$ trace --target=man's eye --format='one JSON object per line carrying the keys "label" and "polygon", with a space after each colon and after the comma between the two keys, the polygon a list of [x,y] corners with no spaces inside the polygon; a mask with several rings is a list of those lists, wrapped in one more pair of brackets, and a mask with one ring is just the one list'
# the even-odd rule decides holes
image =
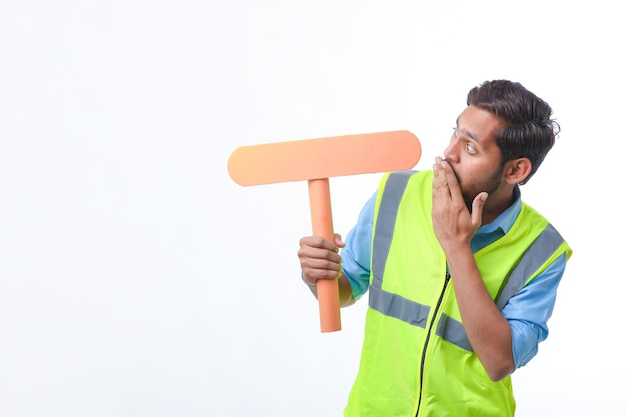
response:
{"label": "man's eye", "polygon": [[476,153],[476,149],[469,143],[467,143],[466,146],[467,151],[471,154],[472,154]]}

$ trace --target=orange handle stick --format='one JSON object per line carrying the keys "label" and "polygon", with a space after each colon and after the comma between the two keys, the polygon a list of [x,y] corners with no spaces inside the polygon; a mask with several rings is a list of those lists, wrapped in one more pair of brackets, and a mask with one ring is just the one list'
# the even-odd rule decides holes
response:
{"label": "orange handle stick", "polygon": [[[309,190],[310,210],[311,214],[313,235],[323,237],[334,243],[334,234],[330,194],[329,179],[314,179],[308,181]],[[340,307],[338,280],[330,280],[324,279],[317,281],[317,291],[321,328],[321,332],[327,332],[341,330]]]}
{"label": "orange handle stick", "polygon": [[[308,180],[313,234],[334,241],[334,236],[329,185],[329,177],[412,169],[421,158],[421,146],[418,138],[408,130],[349,135],[238,147],[231,155],[228,162],[228,170],[231,177],[236,183],[244,186]],[[319,280],[317,285],[320,314],[321,332],[341,331],[338,284],[336,280]]]}

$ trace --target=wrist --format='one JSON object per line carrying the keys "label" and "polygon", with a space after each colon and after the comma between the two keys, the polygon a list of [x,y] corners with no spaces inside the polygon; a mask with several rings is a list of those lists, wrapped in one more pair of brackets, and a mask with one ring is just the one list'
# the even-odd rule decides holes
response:
{"label": "wrist", "polygon": [[473,259],[473,253],[469,242],[452,241],[445,244],[440,244],[447,258],[457,257],[464,256],[471,256]]}

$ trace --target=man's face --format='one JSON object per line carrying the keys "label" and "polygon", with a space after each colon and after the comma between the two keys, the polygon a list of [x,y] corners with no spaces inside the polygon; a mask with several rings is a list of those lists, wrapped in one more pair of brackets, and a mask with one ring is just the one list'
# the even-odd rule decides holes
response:
{"label": "man's face", "polygon": [[450,143],[444,152],[444,156],[451,166],[459,182],[463,196],[467,206],[471,210],[472,202],[477,194],[484,191],[490,194],[494,193],[503,182],[503,166],[501,162],[501,153],[494,140],[494,133],[503,127],[503,122],[487,111],[470,105],[459,115]]}

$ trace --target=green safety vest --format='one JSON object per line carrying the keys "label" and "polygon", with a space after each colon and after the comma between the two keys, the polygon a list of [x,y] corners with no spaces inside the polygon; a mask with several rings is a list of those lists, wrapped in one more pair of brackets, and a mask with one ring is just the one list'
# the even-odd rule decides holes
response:
{"label": "green safety vest", "polygon": [[[402,171],[383,176],[375,208],[368,310],[359,371],[344,412],[346,417],[435,417],[514,416],[515,406],[510,376],[495,383],[490,379],[470,344],[465,333],[452,282],[447,274],[446,259],[433,230],[431,215],[433,171]],[[474,254],[475,259],[487,289],[500,309],[526,284],[564,253],[571,256],[571,249],[545,218],[524,203],[517,219],[506,235]]]}

